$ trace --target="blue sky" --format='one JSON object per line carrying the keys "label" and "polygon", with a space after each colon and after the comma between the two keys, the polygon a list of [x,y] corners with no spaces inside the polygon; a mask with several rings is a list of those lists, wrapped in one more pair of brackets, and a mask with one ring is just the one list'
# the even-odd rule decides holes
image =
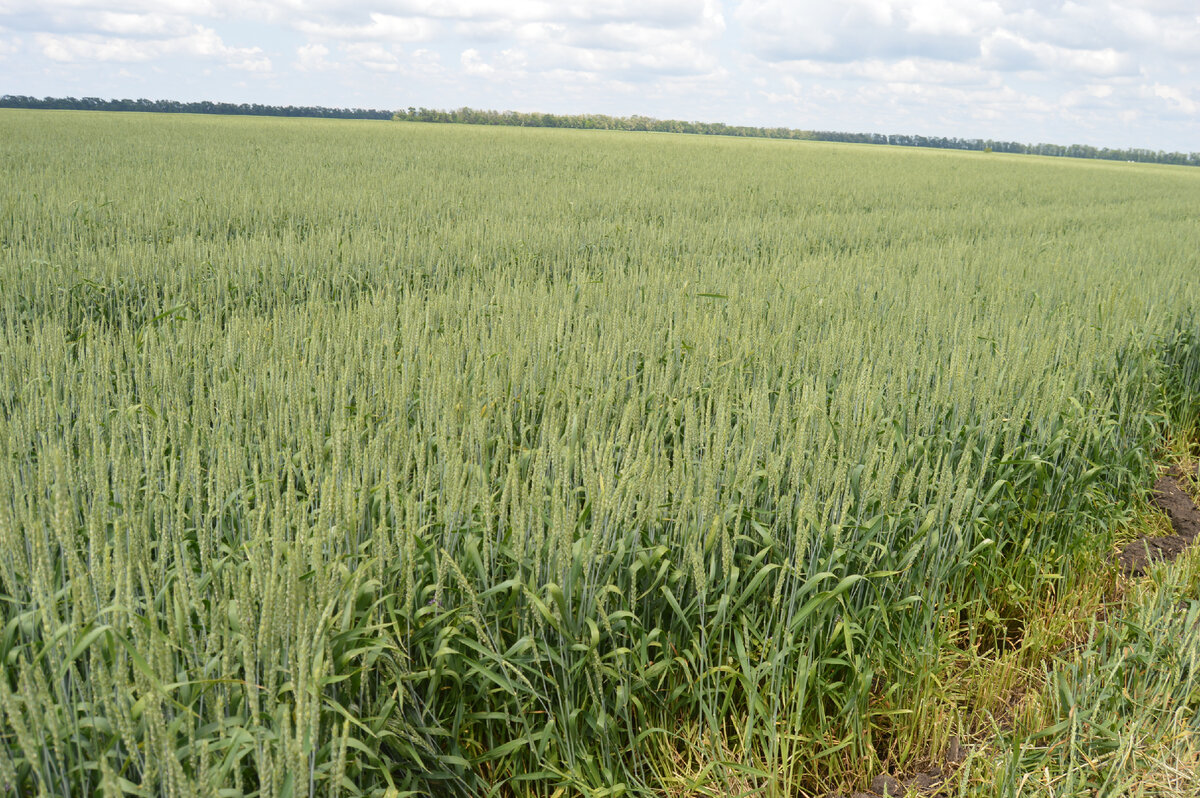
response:
{"label": "blue sky", "polygon": [[0,93],[226,101],[392,108],[419,106],[607,113],[815,129],[956,136],[1200,152],[1200,0],[791,0],[373,0],[0,0]]}

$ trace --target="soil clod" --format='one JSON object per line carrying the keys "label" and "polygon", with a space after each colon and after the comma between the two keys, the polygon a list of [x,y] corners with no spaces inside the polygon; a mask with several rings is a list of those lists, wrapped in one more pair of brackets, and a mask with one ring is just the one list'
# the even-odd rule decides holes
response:
{"label": "soil clod", "polygon": [[908,788],[915,789],[923,793],[933,793],[941,784],[943,779],[941,773],[935,769],[930,771],[919,773],[908,781]]}
{"label": "soil clod", "polygon": [[874,778],[870,787],[873,792],[886,798],[899,798],[905,795],[906,791],[905,787],[900,781],[893,777],[885,774],[882,774]]}
{"label": "soil clod", "polygon": [[1191,540],[1175,535],[1160,537],[1145,537],[1127,545],[1119,555],[1122,571],[1131,576],[1144,576],[1152,565],[1158,562],[1175,560],[1190,544]]}
{"label": "soil clod", "polygon": [[957,765],[966,759],[967,752],[965,748],[962,744],[958,736],[952,736],[949,740],[945,757],[946,762]]}

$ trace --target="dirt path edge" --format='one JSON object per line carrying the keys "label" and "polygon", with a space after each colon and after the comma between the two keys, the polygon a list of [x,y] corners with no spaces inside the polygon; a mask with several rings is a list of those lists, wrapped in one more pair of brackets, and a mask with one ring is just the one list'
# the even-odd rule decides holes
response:
{"label": "dirt path edge", "polygon": [[1122,572],[1128,576],[1142,576],[1156,563],[1173,560],[1193,544],[1200,532],[1200,510],[1192,500],[1182,489],[1173,474],[1159,478],[1155,483],[1152,495],[1152,503],[1166,514],[1175,532],[1171,535],[1159,537],[1144,536],[1130,543],[1116,556]]}

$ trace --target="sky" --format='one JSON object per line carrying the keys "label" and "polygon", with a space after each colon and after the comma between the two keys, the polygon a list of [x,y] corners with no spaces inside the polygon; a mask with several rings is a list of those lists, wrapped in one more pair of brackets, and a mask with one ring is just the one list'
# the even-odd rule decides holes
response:
{"label": "sky", "polygon": [[896,133],[1200,152],[1200,0],[397,0],[0,0],[0,94],[199,100],[392,109],[413,106],[625,115],[853,132]]}

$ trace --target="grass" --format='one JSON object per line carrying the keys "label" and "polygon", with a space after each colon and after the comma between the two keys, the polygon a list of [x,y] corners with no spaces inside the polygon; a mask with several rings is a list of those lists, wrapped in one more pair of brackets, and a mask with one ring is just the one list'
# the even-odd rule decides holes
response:
{"label": "grass", "polygon": [[[1192,706],[1184,664],[1195,646],[1159,603],[1121,630],[1081,637],[1079,622],[1107,592],[1087,563],[1140,518],[1158,447],[1199,418],[1196,257],[1200,176],[1186,169],[804,143],[328,121],[0,112],[0,441],[0,782],[21,795],[493,795],[813,794],[942,754],[951,732],[982,739],[981,720],[1038,677],[1057,692],[1015,707],[1007,747],[961,782],[1016,795],[1039,784],[1069,795],[1100,789],[1081,759],[1125,762],[1111,773],[1151,772],[1164,785],[1184,763],[1191,716],[1166,721],[1167,705]],[[1089,747],[1053,747],[1093,699],[1109,725],[1132,705],[1154,718],[1155,760],[1131,758],[1120,730]],[[1045,665],[1058,645],[1095,652],[1071,666]],[[1179,674],[1136,678],[1134,663]]]}
{"label": "grass", "polygon": [[1196,602],[1197,558],[1193,552],[1172,566],[1161,566],[1143,583],[1133,583],[1123,605],[1101,622],[1092,621],[1083,640],[1042,667],[1040,687],[1022,702],[1018,722],[992,745],[993,759],[982,768],[988,775],[974,792],[1005,795],[1081,795],[1176,796],[1193,795],[1200,784],[1196,770],[1200,750],[1195,725],[1198,693],[1195,672],[1200,603]]}
{"label": "grass", "polygon": [[[1194,723],[1197,694],[1191,671],[1199,607],[1195,601],[1199,559],[1194,551],[1154,568],[1147,578],[1128,579],[1116,573],[1111,552],[1096,550],[1078,557],[1059,590],[1028,611],[1020,633],[1005,650],[986,654],[954,649],[933,675],[946,685],[941,695],[932,695],[929,747],[918,754],[898,752],[889,759],[908,764],[909,773],[930,766],[948,772],[948,794],[984,796],[1055,795],[1181,796],[1195,794],[1198,747]],[[1138,509],[1128,528],[1117,533],[1118,540],[1172,532],[1161,512]],[[1184,470],[1195,464],[1187,441],[1174,439],[1160,453],[1161,460]],[[943,759],[950,736],[969,745],[971,753],[962,766]],[[1186,479],[1180,483],[1195,496],[1196,483]]]}

